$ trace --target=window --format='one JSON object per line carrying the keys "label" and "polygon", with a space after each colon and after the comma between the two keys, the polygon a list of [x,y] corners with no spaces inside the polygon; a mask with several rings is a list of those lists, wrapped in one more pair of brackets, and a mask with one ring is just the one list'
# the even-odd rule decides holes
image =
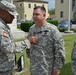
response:
{"label": "window", "polygon": [[61,3],[63,3],[63,0],[61,0]]}
{"label": "window", "polygon": [[28,4],[28,8],[31,8],[31,4]]}
{"label": "window", "polygon": [[60,14],[60,18],[63,18],[63,11],[61,11]]}
{"label": "window", "polygon": [[43,5],[42,5],[43,7],[45,6]]}
{"label": "window", "polygon": [[36,4],[34,4],[34,7],[36,7]]}
{"label": "window", "polygon": [[72,0],[72,11],[75,5],[75,0]]}
{"label": "window", "polygon": [[22,4],[20,4],[20,7],[22,7]]}

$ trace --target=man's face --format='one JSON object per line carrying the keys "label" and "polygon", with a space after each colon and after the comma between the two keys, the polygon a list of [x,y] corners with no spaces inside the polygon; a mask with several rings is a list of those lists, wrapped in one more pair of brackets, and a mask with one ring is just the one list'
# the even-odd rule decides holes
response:
{"label": "man's face", "polygon": [[14,18],[15,17],[8,12],[8,11],[1,9],[0,10],[0,18],[1,18],[7,23],[12,23],[12,22]]}
{"label": "man's face", "polygon": [[12,22],[14,18],[13,14],[12,16],[8,11],[6,14],[8,17],[6,20],[7,23],[12,23]]}
{"label": "man's face", "polygon": [[44,12],[43,12],[39,9],[37,9],[33,11],[33,19],[35,23],[38,22],[40,22],[45,19],[45,15]]}

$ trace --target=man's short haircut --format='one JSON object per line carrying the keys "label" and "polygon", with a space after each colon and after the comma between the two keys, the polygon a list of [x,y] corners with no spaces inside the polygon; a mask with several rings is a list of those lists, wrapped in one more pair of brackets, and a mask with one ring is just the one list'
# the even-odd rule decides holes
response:
{"label": "man's short haircut", "polygon": [[39,9],[42,9],[40,10],[46,13],[46,10],[44,6],[38,6],[34,7],[34,10]]}

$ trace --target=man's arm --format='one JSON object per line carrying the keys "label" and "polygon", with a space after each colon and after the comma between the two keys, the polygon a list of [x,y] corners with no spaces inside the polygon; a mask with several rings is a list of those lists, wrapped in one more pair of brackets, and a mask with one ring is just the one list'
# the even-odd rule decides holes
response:
{"label": "man's arm", "polygon": [[[58,73],[60,69],[60,67],[61,69],[63,65],[65,60],[65,54],[64,41],[60,32],[56,29],[56,31],[54,31],[53,40],[54,38],[54,49],[55,47],[54,54],[54,58],[55,56],[54,61],[54,63],[53,70],[52,75],[54,75],[53,73],[57,73],[56,72]],[[55,74],[55,75],[59,75],[57,74]]]}
{"label": "man's arm", "polygon": [[18,42],[14,42],[11,35],[10,36],[6,30],[5,32],[2,28],[0,31],[0,45],[1,49],[6,51],[7,52],[20,52],[26,49],[29,49],[30,47],[31,40],[33,44],[33,41],[35,44],[37,40],[36,38],[36,41],[34,37],[30,37],[29,39],[22,41]]}

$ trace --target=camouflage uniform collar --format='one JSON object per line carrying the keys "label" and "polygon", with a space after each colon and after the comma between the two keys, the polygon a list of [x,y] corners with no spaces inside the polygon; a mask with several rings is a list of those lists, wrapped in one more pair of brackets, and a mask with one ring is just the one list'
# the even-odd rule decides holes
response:
{"label": "camouflage uniform collar", "polygon": [[[48,22],[44,22],[46,23],[44,24],[39,28],[45,27],[46,26]],[[36,25],[35,23],[35,27],[38,28]]]}
{"label": "camouflage uniform collar", "polygon": [[9,29],[11,28],[5,23],[3,19],[0,18],[0,21]]}

